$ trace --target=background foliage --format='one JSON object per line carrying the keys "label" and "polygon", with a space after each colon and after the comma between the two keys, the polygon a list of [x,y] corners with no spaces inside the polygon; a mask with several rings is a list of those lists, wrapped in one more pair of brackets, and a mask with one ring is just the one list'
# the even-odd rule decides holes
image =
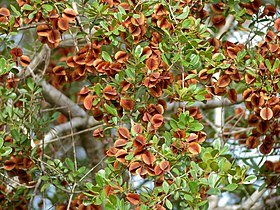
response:
{"label": "background foliage", "polygon": [[280,118],[279,83],[279,41],[280,21],[277,1],[196,1],[182,0],[176,1],[142,0],[64,1],[18,0],[14,1],[2,1],[0,5],[0,97],[0,209],[152,209],[275,209],[279,207],[279,177],[280,167],[279,152]]}

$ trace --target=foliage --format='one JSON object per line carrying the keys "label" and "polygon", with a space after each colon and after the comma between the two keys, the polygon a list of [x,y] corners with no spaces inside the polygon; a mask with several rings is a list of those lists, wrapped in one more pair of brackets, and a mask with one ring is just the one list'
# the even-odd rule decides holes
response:
{"label": "foliage", "polygon": [[[277,16],[278,5],[273,2],[247,1],[158,1],[120,1],[116,0],[62,1],[18,0],[0,9],[0,39],[2,43],[0,59],[0,172],[3,182],[0,186],[0,209],[46,209],[45,197],[57,209],[164,209],[207,209],[209,205],[208,195],[219,195],[224,192],[234,193],[242,198],[244,190],[249,196],[270,188],[274,196],[279,196],[279,161],[270,161],[269,156],[279,155],[280,116],[279,83],[279,43],[280,20]],[[214,124],[213,109],[220,106],[225,110],[224,121],[220,126]],[[246,33],[247,40],[242,43],[232,43],[228,31]],[[249,209],[258,200],[249,199]],[[87,153],[83,160],[79,146]],[[256,152],[262,159],[253,158],[252,151]],[[256,44],[255,37],[262,38],[261,42]],[[90,138],[82,134],[91,131]],[[248,155],[245,159],[240,153]],[[141,181],[136,181],[137,177],[141,177]]]}

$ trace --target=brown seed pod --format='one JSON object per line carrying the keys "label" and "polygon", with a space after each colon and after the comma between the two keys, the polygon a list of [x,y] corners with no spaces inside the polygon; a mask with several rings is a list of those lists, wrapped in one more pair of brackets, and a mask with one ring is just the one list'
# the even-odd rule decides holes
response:
{"label": "brown seed pod", "polygon": [[155,161],[155,157],[150,151],[146,150],[141,156],[143,161],[144,161],[144,163],[148,165],[152,165]]}
{"label": "brown seed pod", "polygon": [[30,63],[30,58],[28,56],[22,55],[20,58],[20,64],[24,67],[28,66]]}
{"label": "brown seed pod", "polygon": [[265,107],[261,109],[260,114],[261,118],[264,120],[270,120],[273,116],[273,110],[272,112],[271,108],[267,107]]}
{"label": "brown seed pod", "polygon": [[76,17],[77,14],[76,13],[73,9],[69,8],[66,8],[63,12],[62,17],[66,18],[68,21],[74,21]]}
{"label": "brown seed pod", "polygon": [[215,27],[220,28],[224,26],[226,22],[225,17],[222,15],[216,15],[212,18],[212,22]]}
{"label": "brown seed pod", "polygon": [[60,30],[65,31],[69,29],[68,19],[66,18],[59,18],[57,23],[58,27]]}
{"label": "brown seed pod", "polygon": [[121,108],[122,106],[125,110],[129,111],[133,109],[134,107],[134,101],[130,99],[127,99],[121,98],[120,102]]}
{"label": "brown seed pod", "polygon": [[129,130],[125,127],[120,127],[117,131],[118,134],[120,138],[126,139],[130,139],[131,137]]}
{"label": "brown seed pod", "polygon": [[257,147],[259,144],[259,139],[257,137],[253,136],[249,136],[246,141],[246,146],[251,149],[257,148]]}
{"label": "brown seed pod", "polygon": [[188,150],[191,154],[195,154],[196,155],[200,153],[201,151],[201,147],[198,143],[194,142],[191,142],[188,146]]}
{"label": "brown seed pod", "polygon": [[110,85],[106,86],[103,90],[103,95],[106,100],[116,100],[117,98],[117,93],[116,88],[111,86],[112,85]]}
{"label": "brown seed pod", "polygon": [[129,193],[126,195],[126,199],[131,203],[134,205],[138,205],[140,200],[140,196],[137,194],[133,193]]}
{"label": "brown seed pod", "polygon": [[14,57],[21,57],[23,54],[22,50],[19,48],[14,48],[10,50],[10,54]]}

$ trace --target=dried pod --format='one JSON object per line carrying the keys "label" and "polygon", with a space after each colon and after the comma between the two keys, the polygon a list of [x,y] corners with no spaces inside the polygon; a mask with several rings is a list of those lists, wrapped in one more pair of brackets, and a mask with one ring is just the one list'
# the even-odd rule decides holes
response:
{"label": "dried pod", "polygon": [[95,120],[99,121],[103,120],[104,114],[99,108],[97,108],[93,110],[93,116]]}
{"label": "dried pod", "polygon": [[59,30],[51,29],[53,30],[49,30],[47,36],[49,42],[55,44],[55,43],[59,43],[61,38],[61,34],[60,34]]}
{"label": "dried pod", "polygon": [[69,29],[69,27],[68,20],[65,18],[59,18],[57,23],[58,27],[60,30],[65,31]]}
{"label": "dried pod", "polygon": [[66,8],[63,12],[62,16],[68,20],[69,21],[74,21],[75,19],[77,14],[76,13],[73,9],[69,8]]}
{"label": "dried pod", "polygon": [[126,139],[130,139],[131,137],[129,130],[125,127],[120,127],[117,131],[118,134],[120,138]]}
{"label": "dried pod", "polygon": [[144,161],[144,163],[148,165],[152,165],[155,161],[155,157],[150,151],[146,150],[141,156],[143,161]]}
{"label": "dried pod", "polygon": [[251,136],[247,138],[246,142],[246,146],[251,149],[257,148],[257,147],[259,144],[259,139],[258,138],[254,136]]}
{"label": "dried pod", "polygon": [[188,147],[188,151],[192,154],[196,154],[195,155],[200,153],[201,151],[201,147],[198,143],[194,142],[190,142],[192,143],[189,143]]}
{"label": "dried pod", "polygon": [[115,155],[116,157],[119,162],[123,163],[127,160],[125,160],[125,156],[128,154],[126,150],[122,149],[120,149],[120,151],[119,149]]}
{"label": "dried pod", "polygon": [[116,88],[111,86],[112,85],[110,85],[106,86],[103,90],[103,95],[106,100],[116,100],[117,98],[117,93]]}
{"label": "dried pod", "polygon": [[118,51],[115,55],[115,60],[116,58],[117,62],[122,63],[124,63],[128,61],[128,54],[126,52],[122,51]]}
{"label": "dried pod", "polygon": [[220,77],[217,82],[217,86],[221,88],[227,87],[230,83],[231,81],[230,77],[227,75],[224,75],[220,76]]}
{"label": "dried pod", "polygon": [[280,30],[280,18],[279,18],[277,19],[276,19],[274,23],[274,27],[278,33]]}
{"label": "dried pod", "polygon": [[28,66],[30,63],[30,58],[28,56],[22,55],[20,58],[20,64],[24,67]]}
{"label": "dried pod", "polygon": [[14,57],[21,57],[23,54],[22,50],[19,48],[14,48],[10,50],[10,54]]}
{"label": "dried pod", "polygon": [[141,166],[142,165],[138,162],[132,162],[129,167],[129,170],[131,174],[136,175],[136,170],[140,168]]}
{"label": "dried pod", "polygon": [[140,200],[140,196],[137,194],[133,193],[129,193],[126,195],[126,199],[131,203],[134,205],[138,205]]}
{"label": "dried pod", "polygon": [[154,115],[151,119],[151,123],[153,127],[157,129],[157,128],[161,127],[164,122],[164,119],[162,115],[161,114],[158,114]]}
{"label": "dried pod", "polygon": [[224,16],[222,15],[216,15],[212,18],[212,22],[215,27],[220,28],[224,26],[226,22],[226,20]]}
{"label": "dried pod", "polygon": [[122,148],[127,144],[127,140],[123,139],[119,139],[114,143],[114,147],[118,149]]}
{"label": "dried pod", "polygon": [[154,57],[150,57],[152,58],[148,58],[145,63],[148,69],[153,70],[157,70],[159,65],[158,62],[158,60]]}
{"label": "dried pod", "polygon": [[228,93],[228,99],[233,103],[235,103],[237,100],[237,94],[235,89],[229,89],[227,93]]}
{"label": "dried pod", "polygon": [[261,118],[264,120],[270,120],[273,116],[273,110],[272,112],[271,108],[267,107],[265,107],[261,109],[260,114]]}
{"label": "dried pod", "polygon": [[91,95],[87,95],[85,98],[83,103],[85,108],[88,110],[91,110],[92,108],[93,101],[94,97]]}
{"label": "dried pod", "polygon": [[168,161],[166,161],[164,160],[160,162],[159,167],[164,171],[169,171],[170,169],[170,165]]}
{"label": "dried pod", "polygon": [[133,142],[133,145],[136,147],[140,147],[140,148],[145,146],[146,144],[146,139],[143,135],[139,135],[137,136],[136,136]]}
{"label": "dried pod", "polygon": [[134,107],[134,101],[130,99],[127,99],[121,98],[120,103],[121,107],[125,108],[123,109],[129,111],[133,109]]}

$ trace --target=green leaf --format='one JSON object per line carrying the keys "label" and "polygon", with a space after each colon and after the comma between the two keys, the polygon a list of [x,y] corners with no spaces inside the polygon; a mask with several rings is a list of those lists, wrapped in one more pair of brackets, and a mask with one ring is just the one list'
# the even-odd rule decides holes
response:
{"label": "green leaf", "polygon": [[204,127],[201,123],[195,122],[197,123],[190,123],[189,129],[192,131],[199,131],[203,129]]}
{"label": "green leaf", "polygon": [[109,104],[104,104],[105,108],[108,112],[114,116],[117,116],[118,114],[116,108],[114,108],[108,105]]}
{"label": "green leaf", "polygon": [[46,12],[51,12],[53,10],[53,6],[49,4],[44,4],[43,6],[44,10],[48,11]]}
{"label": "green leaf", "polygon": [[34,9],[31,5],[27,4],[23,4],[25,5],[21,8],[24,10],[34,10]]}
{"label": "green leaf", "polygon": [[28,77],[27,80],[27,84],[28,88],[32,91],[34,90],[35,84],[32,78],[30,77]]}
{"label": "green leaf", "polygon": [[11,4],[10,3],[10,7],[16,15],[17,16],[21,16],[21,13]]}
{"label": "green leaf", "polygon": [[102,88],[103,87],[99,84],[101,83],[97,83],[94,87],[95,93],[98,95],[96,96],[100,96]]}
{"label": "green leaf", "polygon": [[165,181],[164,180],[162,187],[163,185],[163,191],[167,194],[169,192],[169,188],[170,188],[168,183]]}
{"label": "green leaf", "polygon": [[135,55],[138,59],[142,53],[143,49],[141,46],[142,45],[137,45],[135,49]]}
{"label": "green leaf", "polygon": [[214,173],[211,173],[208,178],[208,180],[210,187],[214,188],[216,183],[217,182],[219,178],[218,174]]}
{"label": "green leaf", "polygon": [[250,175],[248,176],[244,179],[243,184],[250,184],[254,183],[257,179],[258,178],[254,175]]}
{"label": "green leaf", "polygon": [[213,169],[213,171],[218,172],[219,168],[218,164],[214,161],[210,164],[211,169]]}
{"label": "green leaf", "polygon": [[195,194],[198,192],[198,187],[197,182],[189,182],[189,187],[192,193]]}
{"label": "green leaf", "polygon": [[210,188],[207,192],[207,194],[212,195],[216,195],[220,194],[220,192],[218,188]]}
{"label": "green leaf", "polygon": [[170,120],[170,125],[174,131],[175,130],[179,128],[178,127],[177,122],[173,119]]}
{"label": "green leaf", "polygon": [[104,207],[104,209],[109,210],[115,210],[116,209],[112,204],[106,203]]}
{"label": "green leaf", "polygon": [[191,19],[187,19],[185,20],[184,20],[182,24],[182,28],[186,28],[185,29],[189,28],[189,27],[193,22],[193,20]]}
{"label": "green leaf", "polygon": [[65,161],[66,164],[72,172],[73,171],[75,170],[74,167],[74,163],[70,158],[66,158]]}
{"label": "green leaf", "polygon": [[50,187],[50,183],[45,183],[41,188],[40,192],[41,191],[42,192],[46,190],[44,189],[48,189]]}
{"label": "green leaf", "polygon": [[265,63],[266,65],[269,70],[271,70],[271,64],[269,60],[267,59],[266,58]]}
{"label": "green leaf", "polygon": [[45,181],[49,180],[49,176],[45,175],[43,176],[41,176],[41,180]]}
{"label": "green leaf", "polygon": [[230,184],[225,187],[225,190],[230,191],[234,191],[238,186],[238,184],[234,183]]}
{"label": "green leaf", "polygon": [[189,80],[187,79],[192,79],[198,76],[196,75],[198,74],[190,74],[184,79]]}
{"label": "green leaf", "polygon": [[1,75],[6,73],[6,69],[5,71],[6,67],[6,60],[4,58],[0,58],[0,75]]}
{"label": "green leaf", "polygon": [[1,149],[4,144],[4,139],[1,135],[0,138],[0,147]]}
{"label": "green leaf", "polygon": [[95,178],[96,182],[99,186],[102,186],[104,182],[103,179],[103,177],[98,173],[97,173]]}
{"label": "green leaf", "polygon": [[4,148],[0,148],[0,156],[7,156],[14,150],[10,147],[2,147]]}
{"label": "green leaf", "polygon": [[15,139],[17,141],[21,140],[20,139],[20,136],[17,130],[13,129],[12,131],[11,129],[11,134],[14,140]]}
{"label": "green leaf", "polygon": [[167,199],[165,203],[165,204],[168,209],[172,209],[173,207],[172,203]]}
{"label": "green leaf", "polygon": [[187,18],[189,14],[190,10],[190,9],[187,5],[183,10],[183,12],[178,16],[175,18],[181,20]]}
{"label": "green leaf", "polygon": [[102,51],[102,58],[106,61],[112,63],[113,62],[110,56],[106,51]]}

